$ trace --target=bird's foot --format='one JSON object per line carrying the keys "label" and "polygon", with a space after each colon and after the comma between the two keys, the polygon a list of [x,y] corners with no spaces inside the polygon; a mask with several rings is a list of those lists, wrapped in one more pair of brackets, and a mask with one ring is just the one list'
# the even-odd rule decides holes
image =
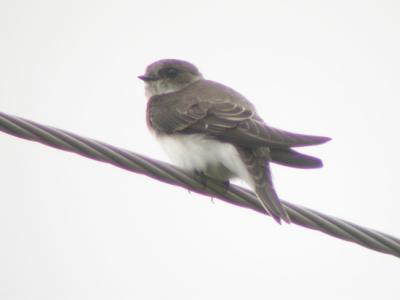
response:
{"label": "bird's foot", "polygon": [[223,182],[224,190],[225,193],[229,190],[230,186],[230,181],[228,180],[226,180]]}
{"label": "bird's foot", "polygon": [[205,175],[203,171],[197,171],[196,169],[195,174],[199,177],[201,184],[202,184],[204,189],[207,187],[208,179],[209,178]]}

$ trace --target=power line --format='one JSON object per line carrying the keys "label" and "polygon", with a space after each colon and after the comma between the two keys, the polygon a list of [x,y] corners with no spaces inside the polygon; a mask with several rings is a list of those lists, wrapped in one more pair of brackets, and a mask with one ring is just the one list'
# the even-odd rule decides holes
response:
{"label": "power line", "polygon": [[[254,210],[260,213],[267,214],[251,191],[231,184],[228,189],[216,181],[208,180],[206,186],[201,178],[178,169],[171,165],[133,152],[115,147],[102,142],[87,138],[59,129],[50,127],[0,112],[0,131],[22,138],[38,142],[63,150],[72,152],[96,160],[112,164],[118,167],[153,178],[166,183],[179,186],[207,196],[216,197],[229,203]],[[318,212],[307,208],[282,201],[289,214],[292,223],[311,229],[320,231],[337,238],[353,242],[373,250],[400,257],[400,239],[374,230],[365,228],[347,221]]]}

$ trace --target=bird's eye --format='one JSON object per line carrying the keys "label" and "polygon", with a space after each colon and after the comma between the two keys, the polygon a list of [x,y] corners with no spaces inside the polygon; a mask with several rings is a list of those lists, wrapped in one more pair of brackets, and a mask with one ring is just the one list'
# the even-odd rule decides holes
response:
{"label": "bird's eye", "polygon": [[179,71],[177,69],[173,68],[168,68],[165,72],[167,77],[172,78],[176,77],[177,76]]}

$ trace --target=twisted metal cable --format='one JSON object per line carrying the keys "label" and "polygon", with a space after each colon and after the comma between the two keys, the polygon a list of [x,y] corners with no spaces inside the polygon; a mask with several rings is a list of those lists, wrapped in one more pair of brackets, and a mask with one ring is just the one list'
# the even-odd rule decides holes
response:
{"label": "twisted metal cable", "polygon": [[[253,193],[248,190],[231,184],[228,189],[218,182],[209,179],[206,184],[197,176],[178,169],[169,164],[156,160],[91,139],[88,139],[66,131],[46,126],[27,120],[0,112],[0,131],[25,139],[35,141],[63,150],[72,152],[96,160],[112,164],[118,167],[162,181],[166,183],[179,186],[207,196],[216,197],[229,203],[254,210],[260,213],[267,214]],[[368,229],[344,220],[334,217],[303,207],[282,201],[293,223],[311,229],[320,231],[332,236],[358,244],[373,250],[400,257],[400,239],[374,230]]]}

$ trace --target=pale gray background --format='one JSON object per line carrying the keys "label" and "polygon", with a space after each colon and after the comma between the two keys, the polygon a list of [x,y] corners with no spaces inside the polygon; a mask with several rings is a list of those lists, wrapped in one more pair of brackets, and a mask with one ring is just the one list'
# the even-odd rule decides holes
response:
{"label": "pale gray background", "polygon": [[[325,163],[324,169],[307,171],[273,167],[275,182],[281,198],[400,237],[399,209],[400,127],[399,113],[400,83],[400,5],[397,1],[56,1],[0,0],[0,110],[97,139],[159,159],[167,159],[146,129],[143,84],[135,77],[143,72],[146,65],[160,58],[183,58],[195,63],[206,77],[230,85],[248,97],[269,124],[289,130],[333,137],[332,143],[305,150],[322,158]],[[268,217],[198,195],[104,164],[0,133],[1,198],[0,204],[0,299],[400,299],[400,264],[397,258],[379,253],[296,226],[278,226]]]}

